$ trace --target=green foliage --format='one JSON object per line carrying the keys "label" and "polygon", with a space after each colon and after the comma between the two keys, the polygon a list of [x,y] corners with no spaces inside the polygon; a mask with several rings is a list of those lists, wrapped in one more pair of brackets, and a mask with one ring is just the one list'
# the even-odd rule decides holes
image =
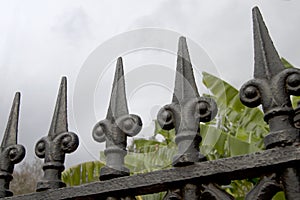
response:
{"label": "green foliage", "polygon": [[285,68],[293,68],[295,67],[284,58],[281,58],[282,63],[284,64]]}
{"label": "green foliage", "polygon": [[66,186],[74,186],[83,184],[96,181],[99,180],[99,172],[101,167],[105,166],[106,165],[102,162],[98,161],[90,161],[92,162],[88,162],[82,163],[67,169],[62,173],[62,181],[68,185]]}
{"label": "green foliage", "polygon": [[284,192],[278,192],[273,198],[272,200],[285,200],[285,197]]}
{"label": "green foliage", "polygon": [[223,80],[203,71],[203,83],[212,93],[211,97],[215,98],[219,109],[216,120],[208,124],[201,124],[201,134],[203,138],[201,149],[203,153],[207,154],[210,159],[214,159],[252,153],[261,150],[263,147],[262,139],[268,132],[268,125],[264,122],[262,111],[258,108],[253,108],[251,109],[246,107],[239,101],[239,91]]}
{"label": "green foliage", "polygon": [[162,192],[160,193],[150,194],[141,196],[141,198],[140,196],[141,200],[162,200],[166,193],[167,192]]}

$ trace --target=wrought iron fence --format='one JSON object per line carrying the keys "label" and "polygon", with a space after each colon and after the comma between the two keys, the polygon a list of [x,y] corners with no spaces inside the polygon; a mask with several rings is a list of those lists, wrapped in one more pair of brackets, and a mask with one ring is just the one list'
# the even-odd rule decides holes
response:
{"label": "wrought iron fence", "polygon": [[173,98],[171,103],[161,108],[157,116],[157,120],[161,127],[166,130],[175,129],[176,135],[175,141],[178,147],[178,151],[173,160],[173,168],[130,176],[130,172],[124,165],[124,157],[126,156],[127,138],[137,135],[143,126],[139,116],[128,113],[125,89],[125,83],[122,59],[118,58],[110,103],[106,118],[95,125],[92,135],[97,142],[106,142],[106,166],[101,169],[99,181],[75,187],[67,187],[61,180],[61,174],[64,169],[65,154],[75,151],[79,143],[77,135],[68,131],[67,112],[67,84],[65,76],[62,80],[50,129],[48,135],[38,141],[35,148],[36,155],[40,158],[44,158],[43,170],[45,176],[37,183],[36,193],[15,196],[8,190],[15,164],[19,163],[25,157],[25,148],[17,143],[18,119],[19,115],[20,93],[16,93],[0,150],[0,197],[17,200],[48,199],[133,199],[139,195],[168,191],[163,199],[214,199],[219,200],[234,199],[230,194],[221,189],[220,185],[236,180],[248,178],[261,177],[260,181],[246,196],[247,200],[271,199],[278,191],[283,191],[287,200],[300,200],[300,178],[299,165],[300,161],[299,130],[294,126],[298,124],[299,109],[293,110],[289,95],[300,95],[300,69],[284,67],[269,35],[259,10],[256,6],[253,10],[254,47],[255,56],[254,78],[243,85],[240,91],[240,99],[243,104],[249,107],[255,107],[261,105],[264,113],[264,120],[269,124],[270,132],[264,139],[265,150],[257,153],[209,161],[198,149],[202,139],[200,135],[200,122],[208,122],[216,116],[217,110],[217,104],[212,98],[200,96],[195,82],[186,40],[183,36],[179,39],[177,63],[177,71]]}

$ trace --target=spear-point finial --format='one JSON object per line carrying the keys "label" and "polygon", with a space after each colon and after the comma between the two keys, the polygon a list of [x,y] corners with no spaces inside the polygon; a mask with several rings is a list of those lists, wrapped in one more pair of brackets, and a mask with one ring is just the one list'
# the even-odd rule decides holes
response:
{"label": "spear-point finial", "polygon": [[[264,138],[264,142],[266,149],[291,145],[299,143],[300,141],[299,129],[296,129],[294,123],[294,119],[293,119],[295,112],[292,107],[290,95],[299,96],[300,94],[300,70],[296,68],[284,68],[279,56],[272,42],[265,24],[264,23],[259,9],[256,6],[253,10],[253,17],[254,39],[255,54],[254,79],[251,80],[244,84],[240,90],[240,99],[243,104],[249,107],[255,107],[261,104],[264,112],[264,119],[269,125],[270,129],[270,133]],[[296,169],[289,168],[280,174],[284,175],[280,179],[283,184],[285,193],[287,199],[300,199],[299,187],[294,187],[300,185],[299,180],[295,179],[299,173]],[[274,190],[276,184],[268,182],[267,186],[264,182],[264,178],[253,190],[246,199],[252,199],[254,195],[256,199],[272,197]],[[268,185],[271,189],[269,194]],[[279,190],[281,189],[279,185]]]}
{"label": "spear-point finial", "polygon": [[120,56],[117,60],[116,69],[113,83],[111,95],[110,102],[107,114],[106,119],[113,120],[124,115],[128,115],[127,97],[126,99],[125,84],[124,75],[123,62],[121,57]]}
{"label": "spear-point finial", "polygon": [[190,98],[199,97],[199,95],[197,87],[195,81],[193,70],[190,58],[187,44],[186,39],[185,37],[181,36],[178,43],[177,64],[175,82],[175,86],[174,91],[173,98],[172,102],[177,103],[181,103],[185,100]]}
{"label": "spear-point finial", "polygon": [[67,81],[66,77],[62,77],[62,78],[58,94],[55,108],[51,124],[50,129],[48,134],[52,139],[54,138],[61,133],[66,132],[68,131],[67,112],[67,94],[66,96],[67,90]]}
{"label": "spear-point finial", "polygon": [[279,56],[274,46],[260,12],[256,6],[253,10],[254,47],[255,51],[254,79],[251,80],[244,84],[240,90],[240,98],[242,103],[249,107],[255,107],[261,104],[265,115],[264,120],[270,125],[270,133],[264,139],[264,141],[266,148],[271,148],[279,146],[289,145],[299,141],[299,134],[297,129],[295,129],[293,120],[294,112],[290,99],[290,95],[300,96],[300,70],[296,68],[285,68],[281,61]]}
{"label": "spear-point finial", "polygon": [[7,125],[2,142],[0,150],[0,161],[1,159],[0,166],[0,197],[12,196],[12,192],[9,191],[9,184],[12,179],[12,175],[15,164],[20,162],[25,156],[25,148],[21,145],[17,145],[18,123],[19,114],[20,98],[20,94],[18,91],[15,95],[10,113]]}
{"label": "spear-point finial", "polygon": [[37,191],[41,191],[50,189],[54,189],[66,186],[61,180],[61,173],[64,169],[65,154],[70,153],[76,150],[79,144],[78,136],[74,133],[68,131],[67,114],[67,82],[66,77],[62,77],[55,108],[48,136],[44,137],[38,141],[35,148],[35,152],[37,156],[44,159],[44,163],[43,168],[44,172],[44,176],[42,180],[38,182],[37,187]]}
{"label": "spear-point finial", "polygon": [[258,7],[254,7],[252,11],[253,17],[254,44],[255,56],[255,64],[254,77],[257,78],[266,78],[269,80],[274,76],[284,70],[284,67],[276,50],[273,43],[263,19]]}
{"label": "spear-point finial", "polygon": [[217,108],[216,104],[212,99],[204,97],[200,97],[197,88],[194,76],[191,62],[185,37],[180,37],[178,45],[177,66],[176,70],[175,85],[173,96],[172,103],[163,107],[159,112],[157,116],[157,121],[163,129],[168,130],[175,128],[176,136],[175,141],[178,146],[178,153],[173,160],[173,166],[179,166],[188,165],[207,159],[199,151],[199,144],[202,139],[199,134],[200,130],[199,125],[200,121],[205,122],[209,121],[214,118],[217,112]]}
{"label": "spear-point finial", "polygon": [[125,176],[129,175],[129,170],[124,165],[124,158],[127,153],[126,151],[127,141],[127,136],[135,136],[141,130],[142,124],[140,117],[136,115],[129,114],[128,110],[125,90],[125,86],[123,65],[122,58],[118,58],[116,68],[114,80],[112,88],[111,97],[106,119],[101,121],[96,124],[93,130],[93,138],[98,142],[106,142],[106,148],[104,152],[106,156],[106,166],[101,169],[100,176],[100,180],[105,180],[118,177]]}
{"label": "spear-point finial", "polygon": [[4,136],[2,141],[1,148],[2,149],[11,145],[13,145],[17,144],[17,140],[18,124],[19,113],[20,97],[20,93],[18,92],[16,92],[13,102],[6,128]]}

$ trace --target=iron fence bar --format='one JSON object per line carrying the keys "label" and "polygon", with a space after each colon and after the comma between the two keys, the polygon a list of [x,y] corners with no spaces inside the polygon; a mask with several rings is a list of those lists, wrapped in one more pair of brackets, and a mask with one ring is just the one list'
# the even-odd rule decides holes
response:
{"label": "iron fence bar", "polygon": [[19,115],[20,99],[21,94],[18,91],[15,95],[9,117],[7,125],[2,142],[0,149],[0,197],[12,196],[13,194],[9,189],[10,181],[13,179],[12,174],[14,169],[14,165],[22,161],[25,156],[25,148],[21,145],[17,144],[18,124]]}
{"label": "iron fence bar", "polygon": [[[163,107],[159,112],[157,116],[158,122],[163,129],[168,130],[175,128],[176,138],[175,136],[175,141],[178,146],[178,153],[174,156],[172,165],[175,167],[179,167],[189,165],[206,160],[206,157],[199,152],[199,145],[202,139],[200,135],[200,129],[199,125],[200,121],[207,122],[214,118],[217,112],[217,106],[214,100],[204,97],[200,97],[195,80],[187,44],[185,37],[180,37],[178,44],[177,62],[175,84],[173,95],[172,103]],[[182,199],[188,199],[193,200],[199,199],[200,195],[200,190],[199,185],[186,184],[182,189],[181,192]],[[166,200],[171,196],[167,195],[165,199]]]}
{"label": "iron fence bar", "polygon": [[35,147],[35,151],[36,155],[40,158],[44,158],[44,162],[43,167],[44,175],[42,179],[37,184],[37,191],[42,191],[50,189],[54,189],[64,187],[67,185],[61,181],[61,174],[64,169],[65,154],[70,153],[76,150],[79,144],[78,136],[74,133],[68,131],[67,112],[67,81],[66,77],[62,77],[56,104],[50,128],[48,135],[44,137],[37,142]]}
{"label": "iron fence bar", "polygon": [[[101,121],[96,124],[93,130],[93,138],[98,142],[106,142],[106,147],[104,151],[106,158],[106,166],[102,168],[101,167],[99,180],[107,180],[124,176],[129,176],[130,172],[129,169],[124,166],[124,158],[127,153],[127,136],[131,137],[137,135],[140,131],[142,127],[142,122],[140,117],[133,114],[129,114],[128,109],[125,89],[125,85],[123,63],[121,56],[117,61],[115,75],[113,84],[112,89],[110,102],[109,107],[107,113],[106,119]],[[128,195],[124,196],[128,199],[136,199]],[[110,197],[113,199],[119,199],[114,197]]]}
{"label": "iron fence bar", "polygon": [[[178,153],[174,157],[172,165],[175,167],[179,167],[193,164],[199,162],[205,161],[206,157],[202,155],[199,149],[199,145],[202,139],[200,135],[200,131],[199,122],[209,122],[217,115],[217,105],[213,99],[206,97],[200,97],[195,80],[192,66],[189,54],[187,42],[185,37],[180,37],[178,45],[177,62],[175,85],[173,96],[172,103],[163,107],[158,114],[158,121],[162,128],[168,130],[175,128],[176,136],[175,141],[178,146]],[[201,185],[186,184],[179,193],[177,190],[168,192],[164,199],[164,200],[175,199],[182,199],[197,200],[202,196],[201,191],[205,191],[205,193],[215,197],[217,199],[232,199],[231,195],[228,194],[215,185],[211,184],[200,186]]]}
{"label": "iron fence bar", "polygon": [[[264,139],[265,147],[268,149],[281,146],[286,146],[295,144],[299,144],[300,136],[299,129],[295,128],[294,121],[295,112],[294,111],[291,104],[290,95],[300,96],[300,70],[296,68],[285,68],[275,48],[258,7],[254,7],[253,12],[254,48],[255,59],[254,74],[254,78],[243,85],[240,91],[240,98],[243,104],[249,107],[255,107],[261,104],[264,112],[264,120],[269,124],[270,132]],[[288,200],[300,199],[300,173],[298,169],[294,168],[288,168],[283,170],[277,178],[271,179],[273,183],[268,185],[268,187],[264,184],[258,184],[257,187],[261,187],[261,193],[256,193],[260,196],[269,196],[269,193],[273,193],[271,186],[282,181],[285,195]],[[264,199],[264,197],[258,197],[254,199]],[[258,188],[254,188],[254,190],[258,190]],[[274,174],[270,176],[277,176]]]}
{"label": "iron fence bar", "polygon": [[280,149],[280,147],[246,155],[196,163],[192,165],[142,174],[112,179],[111,180],[96,182],[75,187],[62,188],[54,190],[50,190],[38,193],[27,194],[22,196],[6,197],[5,200],[32,200],[45,199],[52,200],[65,199],[90,198],[100,199],[117,194],[123,196],[130,194],[133,196],[161,192],[170,189],[174,189],[178,187],[182,187],[188,183],[196,184],[199,185],[211,182],[215,182],[216,183],[226,181],[258,177],[270,173],[280,173],[285,169],[299,166],[300,162],[300,146],[288,146]]}

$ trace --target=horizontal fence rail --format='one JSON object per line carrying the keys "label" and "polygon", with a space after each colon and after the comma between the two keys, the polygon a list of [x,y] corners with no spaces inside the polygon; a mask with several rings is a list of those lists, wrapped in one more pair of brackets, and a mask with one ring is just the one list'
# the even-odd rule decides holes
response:
{"label": "horizontal fence rail", "polygon": [[258,177],[270,173],[280,173],[286,168],[299,166],[300,162],[300,147],[293,146],[289,147],[272,149],[247,155],[197,163],[189,166],[171,169],[152,172],[126,177],[117,178],[105,181],[96,182],[76,187],[65,188],[37,193],[29,194],[23,196],[7,198],[16,200],[45,199],[53,200],[62,199],[76,199],[80,197],[100,199],[104,199],[109,196],[117,194],[120,196],[125,196],[126,194],[137,195],[160,192],[172,188],[176,189],[182,187],[185,183],[203,184],[211,182],[221,183],[233,180]]}
{"label": "horizontal fence rail", "polygon": [[8,188],[13,177],[14,165],[22,161],[25,155],[25,148],[17,142],[18,123],[20,99],[20,93],[16,93],[0,150],[0,198],[8,200],[32,200],[45,199],[49,200],[68,199],[135,200],[137,196],[162,192],[166,192],[163,200],[230,200],[235,198],[225,190],[221,185],[228,185],[231,181],[258,178],[256,185],[246,195],[245,200],[266,200],[271,199],[279,192],[283,192],[287,200],[300,200],[300,139],[299,126],[300,106],[294,110],[291,103],[290,95],[300,96],[300,70],[296,68],[285,68],[274,46],[259,10],[256,6],[253,10],[254,49],[254,79],[247,82],[241,87],[239,95],[242,103],[251,108],[261,105],[264,113],[264,120],[268,123],[270,131],[263,139],[265,150],[255,153],[209,161],[199,147],[202,140],[200,123],[210,122],[216,117],[218,110],[217,102],[212,97],[200,96],[195,80],[187,43],[184,37],[179,38],[175,84],[173,95],[171,103],[162,107],[158,113],[157,122],[164,131],[175,130],[175,142],[178,148],[172,162],[172,168],[134,175],[130,175],[130,170],[125,167],[124,160],[127,153],[127,137],[132,137],[138,134],[142,128],[141,118],[137,115],[129,114],[126,96],[123,61],[118,57],[110,101],[105,119],[99,121],[94,127],[92,134],[94,140],[100,143],[105,141],[106,145],[104,152],[106,159],[106,165],[100,169],[99,181],[78,186],[68,187],[61,179],[66,154],[74,152],[79,144],[78,136],[68,130],[67,107],[67,79],[63,77],[60,86],[51,125],[47,136],[40,139],[35,146],[35,152],[38,157],[44,159],[43,169],[44,175],[37,184],[35,193],[14,196]]}

